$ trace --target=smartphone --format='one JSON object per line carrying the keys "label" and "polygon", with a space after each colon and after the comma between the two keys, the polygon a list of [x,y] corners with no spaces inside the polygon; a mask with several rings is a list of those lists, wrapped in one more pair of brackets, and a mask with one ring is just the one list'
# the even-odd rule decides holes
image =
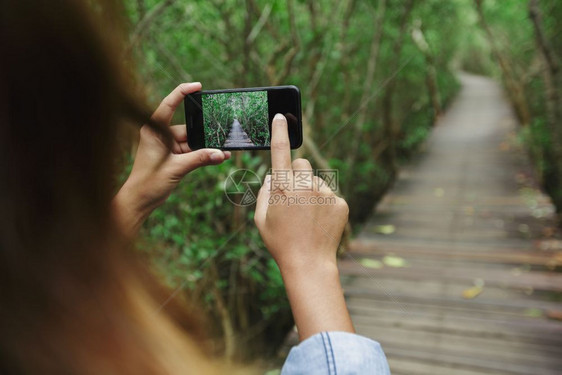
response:
{"label": "smartphone", "polygon": [[302,146],[302,121],[300,91],[296,86],[275,86],[266,87],[201,91],[187,95],[184,102],[189,147],[193,150],[204,148],[217,148],[223,150],[237,150],[270,149],[272,120],[276,113],[281,113],[287,118],[290,143],[292,150]]}

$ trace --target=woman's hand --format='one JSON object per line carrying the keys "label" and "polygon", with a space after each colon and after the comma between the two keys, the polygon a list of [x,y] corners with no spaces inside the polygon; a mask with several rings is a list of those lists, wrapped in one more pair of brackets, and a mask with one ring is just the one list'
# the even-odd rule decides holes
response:
{"label": "woman's hand", "polygon": [[272,174],[266,178],[258,197],[255,218],[255,222],[268,249],[281,268],[296,268],[308,265],[312,262],[330,263],[335,265],[337,249],[348,218],[348,207],[345,201],[335,195],[322,179],[313,175],[313,168],[307,159],[297,159],[291,163],[290,147],[286,119],[282,116],[273,119],[271,148]]}
{"label": "woman's hand", "polygon": [[323,180],[313,176],[311,164],[306,159],[298,159],[291,163],[290,145],[286,119],[281,115],[275,115],[272,126],[271,154],[272,160],[272,175],[264,183],[259,193],[255,213],[255,222],[268,249],[279,266],[287,291],[301,340],[323,331],[341,331],[354,332],[342,292],[336,261],[336,253],[348,216],[348,206],[344,200],[336,196]]}
{"label": "woman's hand", "polygon": [[[114,199],[113,203],[118,220],[128,234],[134,234],[149,214],[166,200],[172,191],[186,174],[201,166],[219,164],[230,158],[230,152],[213,149],[190,150],[187,141],[186,125],[178,125],[169,127],[173,137],[171,150],[163,141],[160,135],[145,124],[140,131],[140,140],[131,174]],[[201,83],[182,83],[170,93],[161,103],[153,115],[152,120],[156,122],[169,125],[176,109],[187,94],[201,90]]]}

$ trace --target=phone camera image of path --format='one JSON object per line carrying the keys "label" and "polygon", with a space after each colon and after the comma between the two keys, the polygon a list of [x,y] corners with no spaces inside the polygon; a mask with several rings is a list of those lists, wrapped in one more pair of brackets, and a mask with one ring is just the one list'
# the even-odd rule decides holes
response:
{"label": "phone camera image of path", "polygon": [[227,138],[223,146],[223,147],[234,148],[251,147],[256,145],[252,142],[247,134],[242,128],[240,123],[238,119],[234,119],[229,133]]}

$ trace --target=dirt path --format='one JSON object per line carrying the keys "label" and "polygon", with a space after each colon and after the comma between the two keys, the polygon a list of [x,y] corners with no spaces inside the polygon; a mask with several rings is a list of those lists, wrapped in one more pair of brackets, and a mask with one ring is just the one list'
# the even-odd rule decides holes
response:
{"label": "dirt path", "polygon": [[247,134],[242,128],[238,120],[234,119],[231,129],[227,138],[223,146],[224,147],[231,147],[235,148],[242,147],[250,147],[254,145]]}
{"label": "dirt path", "polygon": [[353,243],[351,252],[340,264],[350,310],[358,332],[381,342],[387,354],[394,375],[447,374],[471,375],[482,374],[562,374],[562,322],[554,316],[562,311],[562,274],[552,271],[562,266],[562,242],[555,239],[551,203],[536,188],[525,154],[516,146],[514,118],[498,84],[489,79],[465,74],[460,76],[463,86],[462,91],[435,129],[421,155],[402,172],[393,190],[379,206],[376,213]]}

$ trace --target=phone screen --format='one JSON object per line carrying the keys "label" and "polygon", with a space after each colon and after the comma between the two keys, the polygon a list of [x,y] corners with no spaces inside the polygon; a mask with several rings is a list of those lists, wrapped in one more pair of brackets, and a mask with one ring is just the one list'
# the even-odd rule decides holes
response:
{"label": "phone screen", "polygon": [[205,94],[201,94],[203,115],[205,143],[206,147],[215,148],[245,148],[264,147],[270,145],[270,132],[269,128],[267,91],[250,91],[246,92],[236,92]]}
{"label": "phone screen", "polygon": [[203,148],[217,148],[227,150],[269,149],[271,141],[271,126],[273,118],[277,113],[282,113],[287,119],[291,149],[299,148],[302,143],[302,129],[300,93],[296,86],[276,86],[270,87],[202,91],[187,95],[185,99],[185,113],[189,147],[193,150]]}

